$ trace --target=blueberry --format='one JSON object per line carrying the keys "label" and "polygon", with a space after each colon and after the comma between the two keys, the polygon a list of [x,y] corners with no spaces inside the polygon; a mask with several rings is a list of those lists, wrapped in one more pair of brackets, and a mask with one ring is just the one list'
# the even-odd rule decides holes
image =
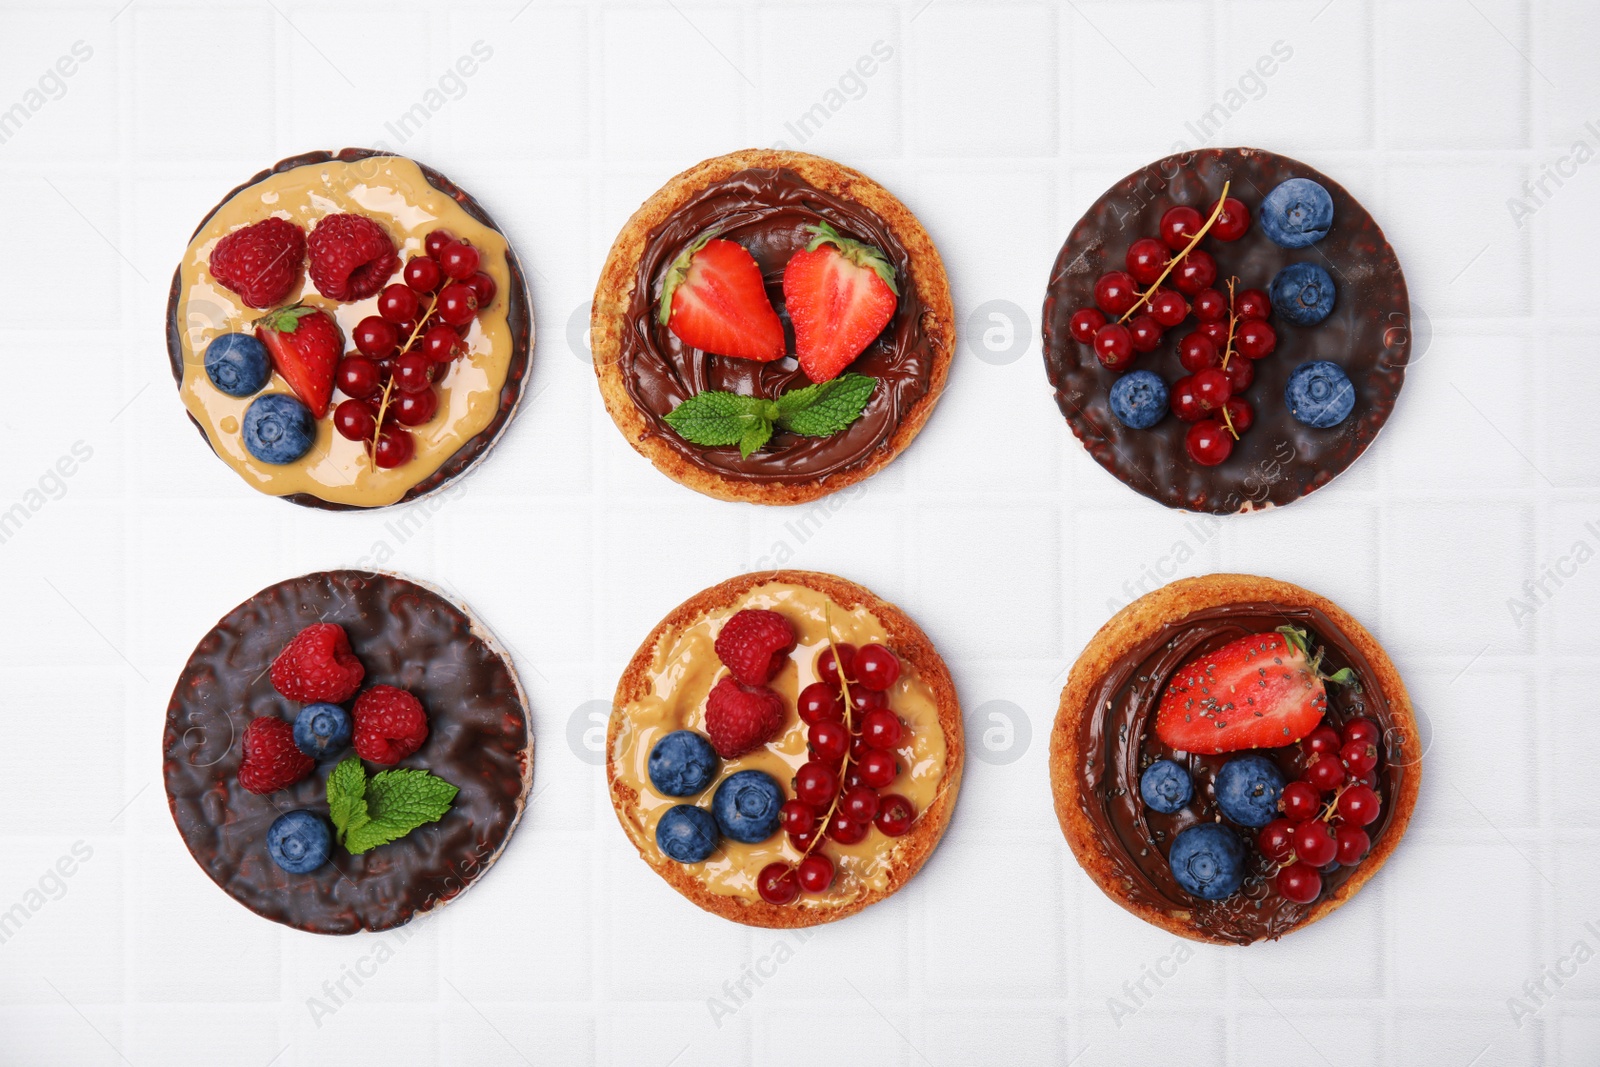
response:
{"label": "blueberry", "polygon": [[1185,829],[1174,838],[1168,857],[1173,875],[1179,886],[1189,893],[1206,900],[1222,900],[1235,893],[1243,880],[1246,855],[1245,846],[1236,833],[1220,824],[1208,821]]}
{"label": "blueberry", "polygon": [[296,745],[303,753],[315,759],[325,759],[341,752],[349,744],[352,733],[352,721],[348,712],[339,705],[330,703],[315,703],[306,706],[298,714],[293,725],[293,736]]}
{"label": "blueberry", "polygon": [[1121,376],[1112,386],[1109,393],[1109,403],[1113,414],[1125,425],[1134,429],[1147,429],[1159,422],[1168,410],[1168,387],[1160,376],[1148,370],[1137,370]]}
{"label": "blueberry", "polygon": [[1328,317],[1334,305],[1337,289],[1332,278],[1321,266],[1311,263],[1293,263],[1280,269],[1271,282],[1269,295],[1274,310],[1290,322],[1303,326],[1314,326]]}
{"label": "blueberry", "polygon": [[670,858],[681,863],[696,863],[705,860],[717,849],[718,833],[716,821],[710,812],[690,804],[678,804],[667,810],[657,824],[656,841],[661,851]]}
{"label": "blueberry", "polygon": [[1307,247],[1325,237],[1333,221],[1333,202],[1327,190],[1317,182],[1304,178],[1292,178],[1281,183],[1264,198],[1258,210],[1258,220],[1264,233],[1279,246],[1287,248]]}
{"label": "blueberry", "polygon": [[243,421],[243,437],[246,447],[255,458],[265,463],[278,465],[290,463],[305,455],[310,448],[316,433],[315,422],[308,408],[292,395],[271,393],[257,397],[246,411]]}
{"label": "blueberry", "polygon": [[704,736],[689,730],[677,730],[662,737],[653,747],[648,758],[648,774],[653,785],[662,795],[679,797],[697,795],[706,788],[715,776],[720,765],[719,759],[711,744]]}
{"label": "blueberry", "polygon": [[1159,813],[1171,814],[1180,810],[1190,802],[1193,796],[1193,788],[1189,775],[1181,765],[1171,760],[1164,759],[1153,762],[1145,771],[1140,780],[1140,791],[1145,804]]}
{"label": "blueberry", "polygon": [[1230,759],[1217,773],[1214,784],[1217,803],[1224,817],[1241,826],[1263,827],[1277,816],[1277,804],[1284,786],[1284,777],[1276,764],[1266,757],[1258,754],[1247,754]]}
{"label": "blueberry", "polygon": [[1331,428],[1346,419],[1353,409],[1355,398],[1354,388],[1342,368],[1329,361],[1312,361],[1300,365],[1291,374],[1285,387],[1284,398],[1290,412],[1300,422],[1318,428]]}
{"label": "blueberry", "polygon": [[712,810],[722,834],[742,843],[756,843],[766,840],[776,831],[784,798],[783,791],[771,776],[759,770],[744,770],[731,775],[719,785],[713,797]]}
{"label": "blueberry", "polygon": [[317,814],[305,809],[298,809],[282,814],[273,822],[266,835],[268,852],[273,861],[285,871],[292,874],[305,874],[317,869],[327,861],[331,847],[331,833],[327,822]]}
{"label": "blueberry", "polygon": [[271,376],[271,362],[264,345],[253,336],[237,333],[221,334],[211,341],[205,350],[204,363],[206,372],[213,385],[222,392],[235,397],[249,396],[264,388]]}

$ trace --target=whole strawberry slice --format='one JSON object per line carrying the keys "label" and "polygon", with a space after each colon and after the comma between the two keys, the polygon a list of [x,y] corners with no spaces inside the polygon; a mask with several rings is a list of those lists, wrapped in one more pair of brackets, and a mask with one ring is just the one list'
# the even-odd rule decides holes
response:
{"label": "whole strawberry slice", "polygon": [[722,678],[711,690],[707,699],[706,732],[714,748],[723,759],[733,759],[759,748],[771,740],[782,726],[785,710],[782,698],[771,689],[741,685],[732,675]]}
{"label": "whole strawberry slice", "polygon": [[746,609],[736,613],[725,622],[714,642],[714,651],[738,682],[748,686],[764,686],[778,673],[797,643],[794,628],[784,616],[774,611]]}
{"label": "whole strawberry slice", "polygon": [[1242,637],[1180,666],[1161,697],[1155,721],[1156,736],[1165,744],[1186,753],[1215,754],[1255,748],[1274,748],[1292,744],[1314,731],[1328,709],[1325,682],[1357,686],[1353,671],[1347,667],[1330,676],[1320,673],[1321,651],[1311,655],[1306,632],[1284,625],[1273,632]]}
{"label": "whole strawberry slice", "polygon": [[769,362],[784,357],[786,346],[783,326],[767,295],[761,271],[752,255],[740,244],[704,235],[684,251],[667,271],[660,299],[659,321],[688,346],[713,354]]}
{"label": "whole strawberry slice", "polygon": [[285,720],[272,716],[254,718],[247,726],[243,735],[243,758],[238,771],[238,781],[243,788],[252,793],[266,795],[294,784],[307,776],[316,763],[295,745],[292,725]]}
{"label": "whole strawberry slice", "polygon": [[277,656],[271,665],[270,679],[275,689],[291,700],[305,704],[320,702],[340,703],[355,694],[365,675],[364,667],[353,653],[346,633],[340,625],[333,623],[316,623],[301,630]]}
{"label": "whole strawberry slice", "polygon": [[834,379],[874,341],[893,316],[898,300],[894,269],[880,249],[839,235],[832,227],[823,222],[812,228],[815,234],[804,250],[793,255],[785,269],[783,284],[786,306],[795,334],[796,357],[809,379],[818,383]]}
{"label": "whole strawberry slice", "polygon": [[408,691],[385,685],[377,685],[361,694],[352,709],[353,727],[353,747],[361,758],[380,765],[393,766],[418,750],[429,734],[427,715],[420,701]]}
{"label": "whole strawberry slice", "polygon": [[326,215],[317,222],[307,240],[310,276],[319,293],[330,299],[345,302],[359,301],[377,294],[400,265],[392,238],[378,222],[366,216],[349,213]]}
{"label": "whole strawberry slice", "polygon": [[256,322],[255,334],[268,349],[276,370],[319,420],[326,414],[331,397],[335,369],[343,350],[343,339],[337,324],[327,313],[309,306],[298,305],[269,313]]}
{"label": "whole strawberry slice", "polygon": [[273,307],[287,298],[299,282],[306,254],[306,237],[300,226],[288,220],[274,216],[233,231],[221,238],[213,248],[208,263],[210,274],[223,287],[239,295],[246,305],[260,309]]}

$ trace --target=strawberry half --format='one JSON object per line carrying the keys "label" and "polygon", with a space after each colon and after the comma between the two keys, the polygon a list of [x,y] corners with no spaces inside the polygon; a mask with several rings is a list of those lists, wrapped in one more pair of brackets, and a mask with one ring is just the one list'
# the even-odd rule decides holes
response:
{"label": "strawberry half", "polygon": [[1326,681],[1357,686],[1353,671],[1348,667],[1330,676],[1320,673],[1321,652],[1311,655],[1305,631],[1285,625],[1273,633],[1255,634],[1238,639],[1180,666],[1161,697],[1154,728],[1160,741],[1176,750],[1200,754],[1217,754],[1255,748],[1274,748],[1289,745],[1312,733],[1327,711]]}
{"label": "strawberry half", "polygon": [[327,313],[309,306],[297,305],[268,314],[256,322],[256,335],[268,349],[275,368],[318,420],[326,414],[331,397],[335,368],[343,351],[343,340],[337,324]]}
{"label": "strawberry half", "polygon": [[769,362],[784,357],[786,345],[783,326],[767,295],[761,271],[752,255],[741,245],[706,234],[684,251],[667,271],[660,299],[659,321],[688,346],[713,354]]}
{"label": "strawberry half", "polygon": [[815,234],[804,250],[792,256],[785,270],[783,282],[786,306],[795,333],[796,357],[809,379],[818,383],[834,379],[874,341],[893,316],[898,300],[894,269],[880,249],[840,236],[830,225],[823,223],[811,228]]}

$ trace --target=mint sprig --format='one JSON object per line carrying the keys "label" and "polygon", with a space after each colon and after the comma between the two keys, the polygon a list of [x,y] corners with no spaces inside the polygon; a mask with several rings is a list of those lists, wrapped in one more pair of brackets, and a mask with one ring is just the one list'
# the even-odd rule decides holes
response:
{"label": "mint sprig", "polygon": [[359,757],[352,755],[337,765],[328,777],[327,792],[330,817],[339,839],[351,854],[360,854],[403,837],[424,824],[437,821],[447,812],[458,793],[458,787],[421,769],[397,769],[380,772],[369,780]]}
{"label": "mint sprig", "polygon": [[767,443],[776,427],[801,435],[821,437],[838,433],[858,419],[876,388],[877,378],[852,372],[834,379],[785,392],[775,401],[723,391],[705,391],[688,398],[665,416],[665,420],[685,441],[707,447],[738,446],[744,459]]}

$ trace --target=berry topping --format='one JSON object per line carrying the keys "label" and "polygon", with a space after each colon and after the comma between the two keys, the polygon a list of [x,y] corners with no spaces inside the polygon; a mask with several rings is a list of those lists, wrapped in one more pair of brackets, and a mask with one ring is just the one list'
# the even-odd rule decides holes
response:
{"label": "berry topping", "polygon": [[854,679],[867,689],[881,692],[888,690],[899,678],[901,669],[898,658],[883,645],[874,643],[863,646],[856,654],[853,665]]}
{"label": "berry topping", "polygon": [[427,256],[409,258],[404,268],[402,275],[406,285],[417,293],[430,294],[436,291],[443,280],[443,273],[437,260]]}
{"label": "berry topping", "polygon": [[1281,268],[1274,277],[1269,288],[1271,304],[1274,310],[1286,320],[1299,326],[1314,326],[1328,317],[1335,303],[1336,289],[1334,281],[1324,268],[1314,263],[1294,263]]}
{"label": "berry topping", "polygon": [[812,382],[832,381],[876,339],[892,318],[899,301],[894,269],[880,249],[842,236],[826,223],[818,223],[805,249],[793,255],[784,269],[783,288],[786,309],[794,331],[796,358]]}
{"label": "berry topping", "polygon": [[1199,249],[1194,249],[1187,254],[1170,275],[1173,285],[1181,293],[1192,296],[1211,286],[1217,280],[1218,268],[1215,259],[1209,253]]}
{"label": "berry topping", "polygon": [[459,328],[468,326],[476,316],[478,308],[477,296],[472,287],[464,283],[452,282],[444,287],[439,294],[436,311],[440,319],[448,325]]}
{"label": "berry topping", "polygon": [[1289,782],[1284,786],[1280,801],[1280,808],[1285,819],[1293,823],[1297,823],[1313,818],[1318,815],[1321,809],[1320,793],[1307,782],[1297,780]]}
{"label": "berry topping", "polygon": [[663,795],[677,797],[696,795],[709,786],[721,764],[710,742],[704,736],[689,730],[676,730],[665,735],[656,742],[648,756],[647,771],[653,786]]}
{"label": "berry topping", "polygon": [[1218,900],[1227,898],[1238,890],[1245,872],[1246,849],[1236,833],[1217,823],[1202,823],[1183,830],[1173,839],[1168,859],[1174,879],[1183,890],[1203,899]]}
{"label": "berry topping", "polygon": [[859,764],[859,771],[863,783],[871,788],[880,789],[889,785],[899,774],[898,762],[895,753],[875,748],[869,748],[862,757]]}
{"label": "berry topping", "polygon": [[1270,324],[1258,319],[1244,319],[1238,324],[1235,335],[1235,347],[1240,354],[1252,360],[1262,359],[1271,354],[1276,346],[1276,332]]}
{"label": "berry topping", "polygon": [[345,302],[359,301],[377,294],[397,268],[398,259],[392,239],[380,224],[369,217],[346,213],[325,216],[319,220],[306,240],[310,277],[318,292],[329,299]]}
{"label": "berry topping", "polygon": [[1131,243],[1126,254],[1125,261],[1127,272],[1139,285],[1150,285],[1160,278],[1171,259],[1171,252],[1162,241],[1152,238],[1140,238]]}
{"label": "berry topping", "polygon": [[1320,895],[1322,885],[1321,876],[1317,869],[1304,862],[1296,862],[1280,870],[1276,876],[1274,884],[1279,894],[1286,899],[1294,903],[1304,904],[1311,903]]}
{"label": "berry topping", "polygon": [[880,798],[874,790],[865,786],[856,786],[847,790],[841,800],[839,809],[849,820],[863,825],[870,824],[877,815],[880,805]]}
{"label": "berry topping", "polygon": [[685,864],[702,862],[710,857],[716,850],[719,840],[716,822],[708,811],[690,804],[678,804],[668,809],[661,817],[656,828],[656,843],[661,852],[674,861]]}
{"label": "berry topping", "polygon": [[1193,373],[1192,388],[1203,409],[1209,413],[1219,411],[1225,402],[1233,393],[1231,382],[1225,372],[1216,367],[1208,367]]}
{"label": "berry topping", "polygon": [[1188,314],[1189,306],[1182,295],[1173,289],[1161,288],[1156,291],[1147,302],[1151,316],[1166,329],[1179,325]]}
{"label": "berry topping", "polygon": [[1096,356],[1104,367],[1111,370],[1120,370],[1131,363],[1133,356],[1133,346],[1131,330],[1119,323],[1109,323],[1096,332],[1093,344]]}
{"label": "berry topping", "polygon": [[1190,457],[1196,462],[1205,466],[1215,466],[1223,462],[1231,455],[1234,439],[1220,420],[1207,418],[1194,423],[1185,434],[1185,447]]}
{"label": "berry topping", "polygon": [[1378,760],[1377,748],[1374,743],[1357,740],[1344,744],[1339,751],[1339,758],[1350,775],[1358,777],[1367,773],[1376,767]]}
{"label": "berry topping", "polygon": [[422,312],[422,308],[415,290],[405,284],[395,283],[386,286],[379,295],[377,307],[378,315],[385,321],[395,324],[415,322]]}
{"label": "berry topping", "polygon": [[746,609],[733,614],[723,625],[714,642],[714,649],[718,657],[740,683],[747,686],[762,686],[772,680],[785,664],[797,641],[793,626],[784,616],[774,611]]}
{"label": "berry topping", "polygon": [[445,276],[455,281],[465,281],[479,269],[480,257],[478,250],[466,241],[453,241],[440,250],[437,257],[441,269]]}
{"label": "berry topping", "polygon": [[1333,829],[1321,819],[1311,819],[1295,825],[1293,832],[1294,851],[1298,859],[1314,867],[1322,867],[1334,859],[1337,851]]}
{"label": "berry topping", "polygon": [[[1250,359],[1231,356],[1223,370],[1228,379],[1230,387],[1230,397],[1245,391],[1253,381],[1254,375],[1254,364]],[[1225,407],[1226,401],[1218,408]]]}
{"label": "berry topping", "polygon": [[316,435],[315,421],[310,411],[296,398],[283,394],[264,394],[251,402],[242,421],[242,440],[252,456],[263,463],[280,465],[297,461],[309,451]]}
{"label": "berry topping", "polygon": [[799,800],[790,800],[784,804],[780,810],[780,823],[783,830],[792,836],[805,835],[811,833],[816,827],[818,820],[818,813],[816,808]]}
{"label": "berry topping", "polygon": [[256,322],[255,333],[270,353],[274,367],[318,420],[328,411],[332,391],[334,370],[342,354],[343,344],[338,326],[328,314],[313,307],[299,305],[271,313]]}
{"label": "berry topping", "polygon": [[400,425],[412,427],[423,425],[432,419],[438,408],[438,394],[430,388],[419,392],[403,392],[391,402],[389,411]]}
{"label": "berry topping", "polygon": [[1307,754],[1322,755],[1335,753],[1340,748],[1342,743],[1339,733],[1331,726],[1324,724],[1314,730],[1301,740],[1300,745]]}
{"label": "berry topping", "polygon": [[743,843],[756,843],[766,840],[777,830],[784,799],[782,790],[771,776],[760,770],[740,770],[724,779],[713,795],[712,812],[723,835]]}
{"label": "berry topping", "polygon": [[1378,817],[1381,807],[1381,802],[1376,792],[1365,784],[1353,784],[1340,794],[1337,803],[1338,814],[1345,822],[1353,826],[1367,826]]}
{"label": "berry topping", "polygon": [[797,770],[794,780],[795,795],[798,800],[817,808],[825,808],[831,804],[839,786],[838,777],[828,765],[818,760],[814,759],[804,764]]}
{"label": "berry topping", "polygon": [[414,454],[415,448],[414,440],[408,432],[397,427],[385,426],[377,437],[373,453],[373,460],[378,468],[389,469],[408,463]]}
{"label": "berry topping", "polygon": [[749,252],[736,242],[705,237],[690,245],[668,269],[660,298],[659,321],[685,344],[708,353],[767,362],[781,358],[786,353],[783,326],[768,298],[760,269]]}
{"label": "berry topping", "polygon": [[1225,403],[1223,409],[1224,416],[1223,423],[1235,437],[1247,431],[1253,423],[1254,413],[1250,403],[1236,396],[1228,399]]}
{"label": "berry topping", "polygon": [[1162,241],[1174,252],[1183,251],[1200,231],[1204,221],[1196,209],[1186,206],[1175,206],[1167,210],[1162,216],[1159,222],[1159,230]]}
{"label": "berry topping", "polygon": [[1370,719],[1358,718],[1349,721],[1343,727],[1341,736],[1344,743],[1358,742],[1376,745],[1381,740],[1381,734],[1377,727]]}
{"label": "berry topping", "polygon": [[1284,398],[1290,412],[1298,421],[1316,428],[1332,428],[1349,416],[1354,406],[1355,396],[1354,389],[1342,368],[1329,361],[1312,361],[1300,365],[1291,374],[1285,387]]}
{"label": "berry topping", "polygon": [[825,682],[815,682],[801,690],[797,699],[797,708],[800,719],[809,725],[824,721],[832,721],[843,722],[843,709],[838,694],[837,684],[831,686]]}
{"label": "berry topping", "polygon": [[811,750],[818,758],[831,765],[837,765],[842,761],[851,744],[851,735],[842,722],[824,720],[810,726],[808,730],[808,743]]}
{"label": "berry topping", "polygon": [[1229,197],[1224,199],[1222,210],[1208,234],[1224,242],[1232,242],[1243,236],[1249,229],[1251,222],[1248,207],[1235,198]]}
{"label": "berry topping", "polygon": [[1224,321],[1199,322],[1195,331],[1211,341],[1220,350],[1226,348],[1229,337],[1229,330],[1228,323]]}
{"label": "berry topping", "polygon": [[428,257],[437,260],[447,245],[453,243],[456,239],[450,231],[442,228],[431,230],[424,238],[424,251]]}
{"label": "berry topping", "polygon": [[1327,707],[1325,680],[1348,685],[1355,680],[1349,667],[1327,677],[1320,671],[1321,651],[1312,656],[1305,631],[1285,625],[1273,633],[1249,634],[1189,661],[1177,670],[1161,697],[1155,724],[1156,734],[1163,743],[1175,749],[1193,753],[1218,754],[1252,748],[1276,748],[1294,743],[1319,726]]}
{"label": "berry topping", "polygon": [[763,867],[757,876],[757,885],[758,893],[764,901],[776,905],[786,905],[793,902],[800,894],[800,885],[794,869],[788,864],[781,862],[774,862]]}
{"label": "berry topping", "polygon": [[1267,859],[1275,863],[1283,863],[1293,854],[1294,824],[1288,818],[1274,818],[1261,829],[1256,837],[1258,848]]}
{"label": "berry topping", "polygon": [[384,766],[392,766],[416,752],[427,738],[429,731],[427,715],[420,701],[408,691],[387,685],[378,685],[362,693],[355,703],[352,712],[355,724],[353,738],[356,752],[362,759]]}
{"label": "berry topping", "polygon": [[1180,362],[1184,369],[1192,373],[1197,373],[1205,369],[1218,367],[1221,361],[1221,356],[1215,343],[1204,334],[1197,331],[1184,335],[1179,341],[1177,350]]}
{"label": "berry topping", "polygon": [[890,794],[881,797],[877,814],[873,822],[881,832],[890,837],[898,837],[908,832],[915,820],[916,810],[910,800],[898,794]]}
{"label": "berry topping", "polygon": [[226,289],[237,294],[248,307],[263,309],[273,307],[286,300],[299,281],[306,251],[306,238],[303,230],[294,223],[274,216],[231,232],[220,239],[211,253],[208,266],[212,277]]}
{"label": "berry topping", "polygon": [[724,759],[733,759],[755,750],[769,742],[781,727],[785,712],[783,700],[771,688],[743,686],[730,674],[722,678],[709,692],[706,707],[706,732],[716,752]]}
{"label": "berry topping", "polygon": [[1354,866],[1364,858],[1371,846],[1370,838],[1366,831],[1356,826],[1342,824],[1335,829],[1336,849],[1336,860],[1340,865]]}
{"label": "berry topping", "polygon": [[270,669],[270,680],[275,689],[288,699],[305,704],[322,702],[341,703],[356,693],[365,675],[364,667],[353,653],[344,628],[336,623],[315,623],[301,630],[274,659]]}
{"label": "berry topping", "polygon": [[352,721],[348,712],[337,703],[320,702],[304,706],[293,723],[293,737],[298,748],[308,756],[316,760],[326,759],[338,754],[349,744],[352,733]]}
{"label": "berry topping", "polygon": [[442,322],[428,327],[419,340],[420,351],[436,363],[448,363],[464,352],[466,347],[459,333],[452,327]]}
{"label": "berry topping", "polygon": [[382,377],[377,362],[362,356],[351,356],[341,360],[336,367],[335,380],[337,387],[348,396],[360,399],[370,398],[379,391],[382,385]]}
{"label": "berry topping", "polygon": [[820,894],[830,888],[834,880],[835,870],[832,861],[826,856],[820,853],[812,853],[800,861],[797,867],[797,878],[802,889],[807,893]]}
{"label": "berry topping", "polygon": [[1097,308],[1085,308],[1074,313],[1069,320],[1069,332],[1076,341],[1083,344],[1092,344],[1095,334],[1107,321],[1106,315]]}
{"label": "berry topping", "polygon": [[1164,331],[1161,325],[1149,313],[1141,313],[1127,323],[1134,352],[1143,353],[1152,351],[1159,346]]}
{"label": "berry topping", "polygon": [[393,376],[395,385],[404,393],[418,393],[431,389],[434,364],[427,356],[419,352],[410,352],[396,359],[393,366]]}
{"label": "berry topping", "polygon": [[1239,825],[1253,828],[1266,826],[1274,819],[1285,782],[1278,766],[1265,756],[1252,753],[1230,759],[1217,773],[1214,784],[1217,805],[1223,816]]}
{"label": "berry topping", "polygon": [[1113,271],[1099,277],[1094,287],[1094,295],[1097,306],[1109,316],[1121,317],[1133,308],[1139,297],[1139,284],[1130,273],[1119,271]]}
{"label": "berry topping", "polygon": [[1153,810],[1163,814],[1173,814],[1188,805],[1194,796],[1192,782],[1186,770],[1173,760],[1161,759],[1150,764],[1140,777],[1140,794],[1145,804]]}
{"label": "berry topping", "polygon": [[865,839],[870,825],[853,821],[843,811],[835,813],[829,821],[827,829],[828,837],[842,845],[853,845]]}
{"label": "berry topping", "polygon": [[264,388],[270,379],[273,366],[264,345],[256,338],[246,334],[230,333],[217,336],[207,345],[204,356],[205,371],[212,384],[223,393],[236,397],[250,396]]}
{"label": "berry topping", "polygon": [[243,735],[243,756],[238,772],[238,783],[250,793],[266,795],[294,784],[310,774],[315,765],[313,759],[301,751],[295,743],[293,726],[274,715],[254,718],[247,726]]}
{"label": "berry topping", "polygon": [[1213,288],[1207,288],[1194,295],[1193,308],[1196,318],[1202,321],[1223,321],[1229,313],[1227,298],[1219,291]]}
{"label": "berry topping", "polygon": [[1251,288],[1239,292],[1234,299],[1234,314],[1241,320],[1267,320],[1271,313],[1271,303],[1268,294],[1260,289]]}
{"label": "berry topping", "polygon": [[1262,230],[1274,243],[1286,248],[1307,247],[1325,237],[1333,222],[1333,202],[1326,189],[1311,179],[1291,178],[1278,185],[1263,199],[1258,212]]}
{"label": "berry topping", "polygon": [[474,273],[466,279],[466,284],[474,291],[479,309],[487,308],[493,301],[497,292],[497,285],[492,276],[481,270]]}
{"label": "berry topping", "polygon": [[901,742],[904,732],[904,727],[898,716],[886,708],[878,708],[867,712],[861,720],[861,735],[867,746],[888,752],[894,750]]}
{"label": "berry topping", "polygon": [[387,359],[398,349],[400,338],[395,323],[378,316],[369,316],[359,321],[352,331],[351,338],[357,350],[364,355],[377,360]]}
{"label": "berry topping", "polygon": [[1134,429],[1149,429],[1158,423],[1168,410],[1168,387],[1159,375],[1147,370],[1135,370],[1121,377],[1114,382],[1109,392],[1109,406],[1114,416],[1125,425]]}
{"label": "berry topping", "polygon": [[333,421],[336,431],[347,440],[366,442],[370,440],[376,431],[376,417],[370,405],[364,400],[351,398],[343,401],[334,409]]}
{"label": "berry topping", "polygon": [[1172,386],[1170,400],[1170,408],[1177,418],[1186,422],[1196,422],[1211,414],[1201,401],[1199,393],[1195,387],[1194,375],[1191,374],[1178,379]]}
{"label": "berry topping", "polygon": [[269,857],[288,874],[306,874],[319,868],[326,862],[331,852],[332,834],[327,822],[320,816],[306,809],[298,809],[283,813],[274,820],[265,835]]}
{"label": "berry topping", "polygon": [[855,682],[854,666],[856,651],[855,645],[847,643],[835,643],[818,653],[814,669],[822,682],[837,692],[840,686],[840,665],[847,678]]}

